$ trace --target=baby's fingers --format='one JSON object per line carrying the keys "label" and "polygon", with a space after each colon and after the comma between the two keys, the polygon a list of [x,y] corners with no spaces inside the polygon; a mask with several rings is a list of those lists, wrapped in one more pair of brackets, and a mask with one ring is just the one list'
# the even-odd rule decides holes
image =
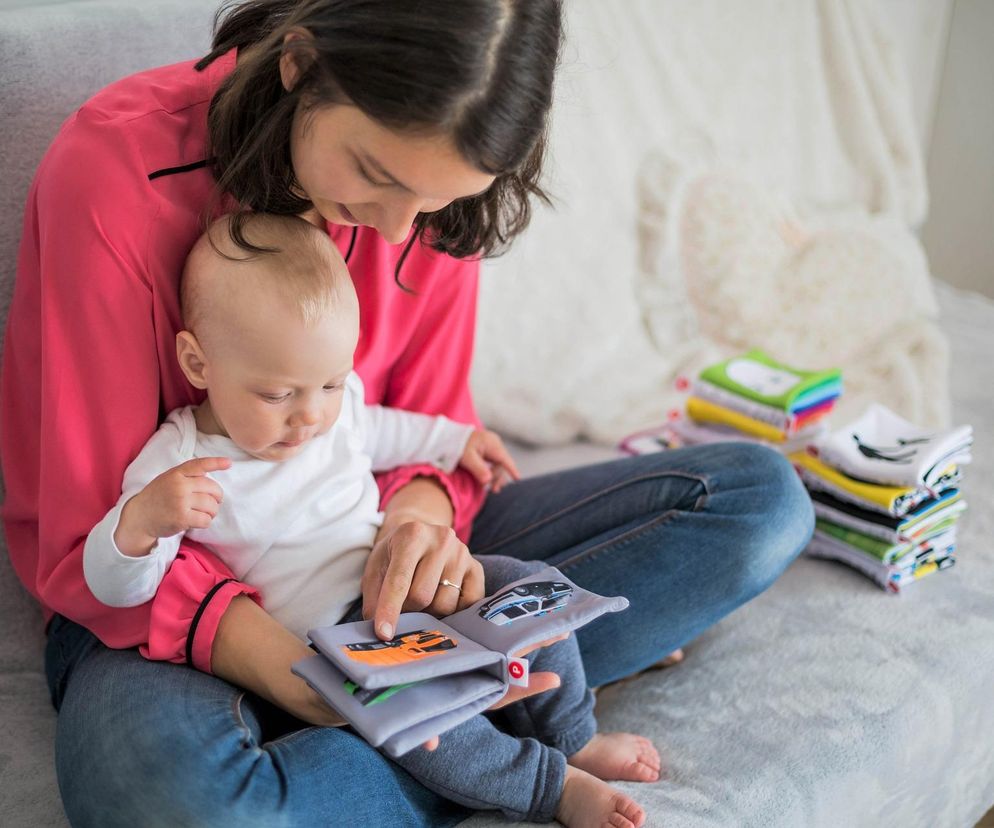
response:
{"label": "baby's fingers", "polygon": [[194,493],[188,501],[190,511],[202,513],[212,518],[217,516],[220,504],[212,495],[203,493]]}
{"label": "baby's fingers", "polygon": [[493,475],[489,465],[481,454],[478,451],[472,450],[465,453],[461,460],[460,465],[472,474],[475,479],[483,486],[491,482]]}
{"label": "baby's fingers", "polygon": [[206,477],[190,478],[194,486],[193,491],[198,494],[206,495],[214,499],[219,506],[223,499],[223,487],[213,479]]}
{"label": "baby's fingers", "polygon": [[202,458],[194,458],[183,463],[176,467],[179,470],[186,476],[191,477],[199,477],[215,471],[227,470],[231,465],[232,461],[226,457],[204,457]]}
{"label": "baby's fingers", "polygon": [[520,480],[521,476],[513,458],[498,437],[496,445],[489,446],[485,456],[488,461],[504,470],[513,480]]}

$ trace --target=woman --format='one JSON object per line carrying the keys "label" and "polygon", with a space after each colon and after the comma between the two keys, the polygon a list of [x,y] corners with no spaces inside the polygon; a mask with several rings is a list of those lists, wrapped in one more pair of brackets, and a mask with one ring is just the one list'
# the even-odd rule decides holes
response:
{"label": "woman", "polygon": [[[528,224],[528,196],[543,196],[537,183],[561,27],[556,0],[418,0],[252,0],[230,5],[205,60],[144,72],[106,88],[68,120],[40,166],[29,200],[4,356],[2,445],[7,497],[3,513],[14,568],[51,617],[46,664],[59,719],[56,752],[63,801],[73,824],[335,824],[343,818],[371,824],[454,824],[468,812],[427,791],[347,730],[325,726],[339,720],[288,668],[310,650],[272,620],[208,550],[185,545],[152,603],[125,611],[103,607],[86,591],[81,569],[82,540],[117,497],[123,470],[155,429],[162,412],[201,401],[177,367],[172,342],[181,322],[176,287],[183,259],[208,217],[236,208],[303,215],[326,227],[347,257],[360,299],[363,328],[356,365],[371,401],[475,421],[467,384],[474,320],[478,254],[495,253]],[[385,521],[363,578],[363,609],[385,637],[402,609],[447,613],[482,597],[478,567],[464,545],[473,524],[472,552],[547,559],[583,586],[632,601],[624,617],[604,619],[577,634],[590,683],[600,685],[650,665],[768,586],[808,540],[811,507],[788,465],[774,453],[739,444],[629,459],[525,481],[488,500],[467,474],[443,475],[431,467],[404,468],[381,477]],[[554,676],[533,676],[532,693],[554,684]]]}

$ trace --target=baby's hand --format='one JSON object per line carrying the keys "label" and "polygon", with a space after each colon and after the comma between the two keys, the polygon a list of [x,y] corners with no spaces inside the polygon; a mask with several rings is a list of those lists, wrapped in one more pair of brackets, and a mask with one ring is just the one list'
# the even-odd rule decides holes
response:
{"label": "baby's hand", "polygon": [[115,542],[123,554],[137,557],[148,553],[160,537],[168,537],[197,528],[207,528],[217,514],[223,498],[223,490],[217,482],[206,476],[210,472],[228,469],[232,461],[223,457],[193,458],[161,474],[125,504],[115,535]]}
{"label": "baby's hand", "polygon": [[475,430],[470,437],[462,454],[459,465],[471,473],[483,485],[490,484],[493,492],[499,492],[504,484],[507,476],[515,480],[520,480],[520,473],[498,434],[487,430]]}

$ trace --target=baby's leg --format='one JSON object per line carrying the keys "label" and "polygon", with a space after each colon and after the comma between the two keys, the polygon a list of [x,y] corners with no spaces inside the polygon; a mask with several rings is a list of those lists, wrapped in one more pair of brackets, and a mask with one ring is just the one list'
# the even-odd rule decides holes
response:
{"label": "baby's leg", "polygon": [[393,760],[424,786],[454,802],[479,810],[500,810],[510,820],[551,821],[555,815],[566,779],[567,764],[564,754],[533,739],[519,739],[500,731],[484,714],[478,714],[462,724],[442,734],[438,748],[431,752],[420,746]]}
{"label": "baby's leg", "polygon": [[568,766],[562,753],[531,738],[518,738],[502,732],[485,716],[481,714],[442,734],[439,747],[434,751],[417,748],[394,760],[425,787],[457,803],[480,810],[500,810],[508,819],[546,822],[556,818],[564,825],[575,828],[599,828],[606,824],[623,828],[638,828],[644,821],[644,812],[631,798],[584,771]]}
{"label": "baby's leg", "polygon": [[[601,779],[651,782],[659,779],[661,764],[659,755],[651,741],[639,735],[624,733],[597,734],[594,713],[594,696],[587,686],[581,657],[574,635],[565,640],[535,651],[527,656],[531,671],[548,671],[558,673],[562,683],[558,689],[530,697],[506,707],[501,711],[509,731],[516,736],[533,738],[560,751],[568,757],[568,763]],[[501,556],[480,556],[486,576],[486,590],[489,595],[509,582],[521,578],[545,565]]]}

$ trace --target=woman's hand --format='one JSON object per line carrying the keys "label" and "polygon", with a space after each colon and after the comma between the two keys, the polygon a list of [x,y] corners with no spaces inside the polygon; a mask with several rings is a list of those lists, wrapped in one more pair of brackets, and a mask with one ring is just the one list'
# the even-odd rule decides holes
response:
{"label": "woman's hand", "polygon": [[484,578],[482,565],[471,556],[465,544],[460,541],[451,527],[414,519],[395,523],[382,529],[367,562],[361,583],[363,598],[363,618],[374,620],[375,633],[384,641],[393,637],[399,613],[409,611],[424,611],[439,617],[448,615],[481,599],[484,595]]}
{"label": "woman's hand", "polygon": [[[396,493],[388,505],[387,513],[362,577],[363,618],[374,620],[375,633],[383,640],[392,639],[400,612],[425,610],[436,615],[446,615],[480,600],[485,594],[482,567],[469,553],[450,527],[453,519],[452,507],[447,495],[438,483],[428,478],[416,478]],[[551,672],[530,673],[528,687],[511,686],[503,698],[490,709],[496,709],[560,686],[560,676]],[[514,655],[521,657],[534,650],[568,638],[568,632],[519,651]],[[440,742],[436,736],[424,745],[433,751]],[[461,586],[461,592],[440,582],[444,578]]]}
{"label": "woman's hand", "polygon": [[[434,479],[419,477],[409,482],[395,494],[388,504],[385,517],[366,565],[361,583],[364,619],[373,619],[376,633],[382,640],[392,639],[400,611],[426,611],[438,616],[444,616],[470,605],[484,596],[483,569],[452,530],[453,508],[444,489]],[[456,586],[444,585],[443,579]]]}

